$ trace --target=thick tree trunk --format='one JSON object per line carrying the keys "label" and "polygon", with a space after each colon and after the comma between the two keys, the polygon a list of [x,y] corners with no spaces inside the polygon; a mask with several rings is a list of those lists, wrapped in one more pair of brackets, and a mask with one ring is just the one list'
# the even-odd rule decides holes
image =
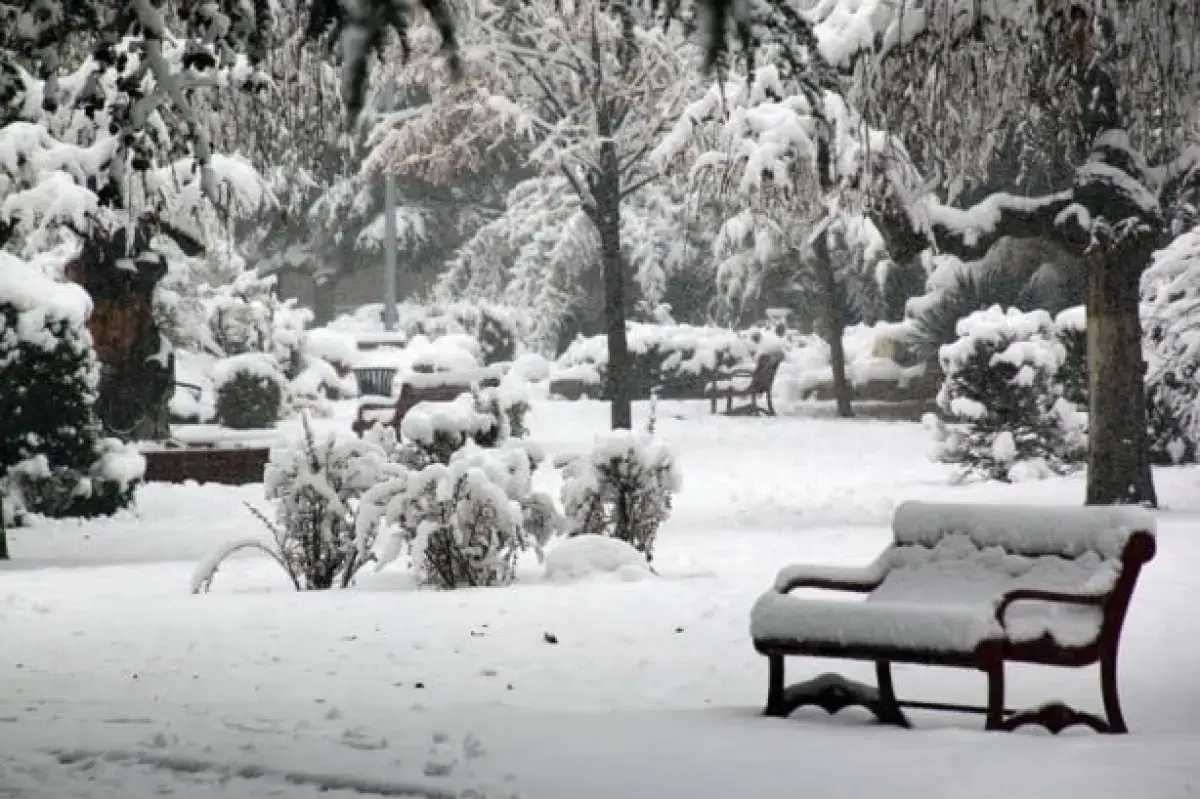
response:
{"label": "thick tree trunk", "polygon": [[844,320],[842,315],[841,298],[834,265],[829,252],[827,233],[821,233],[813,243],[816,271],[821,285],[825,335],[830,348],[830,359],[832,374],[832,385],[839,417],[850,418],[854,416],[851,402],[852,389],[847,380],[844,344]]}
{"label": "thick tree trunk", "polygon": [[1114,504],[1146,504],[1157,507],[1157,501],[1146,445],[1146,413],[1142,335],[1139,313],[1139,291],[1140,277],[1150,252],[1141,252],[1142,262],[1119,249],[1101,263],[1088,263],[1086,296],[1088,361],[1089,365],[1089,445],[1086,503],[1099,505]]}
{"label": "thick tree trunk", "polygon": [[599,233],[604,284],[605,315],[608,355],[607,381],[611,405],[611,429],[632,429],[632,373],[626,327],[625,271],[621,251],[620,224],[620,189],[618,164],[616,150],[611,141],[603,141],[600,152],[601,168],[594,189],[596,205],[591,217]]}
{"label": "thick tree trunk", "polygon": [[313,300],[314,322],[316,326],[323,326],[333,321],[336,314],[335,303],[337,284],[337,277],[330,277],[323,280],[313,279]]}
{"label": "thick tree trunk", "polygon": [[[164,440],[170,436],[168,405],[174,390],[174,356],[159,331],[153,312],[154,288],[166,273],[166,262],[162,256],[150,257],[150,230],[136,230],[132,246],[127,243],[126,233],[122,228],[112,238],[94,238],[86,241],[79,257],[66,266],[66,276],[83,287],[93,299],[93,311],[87,325],[101,366],[101,376],[95,410],[106,434],[125,440]],[[117,266],[124,260],[132,260],[138,265],[135,271]]]}

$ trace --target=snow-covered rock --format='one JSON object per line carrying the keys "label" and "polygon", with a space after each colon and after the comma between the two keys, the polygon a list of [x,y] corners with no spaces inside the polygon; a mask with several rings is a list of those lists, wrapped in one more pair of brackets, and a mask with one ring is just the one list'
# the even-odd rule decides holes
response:
{"label": "snow-covered rock", "polygon": [[570,582],[600,575],[612,575],[624,581],[636,581],[651,575],[650,568],[644,556],[626,542],[603,535],[585,534],[565,539],[547,552],[545,558],[546,578],[556,582]]}

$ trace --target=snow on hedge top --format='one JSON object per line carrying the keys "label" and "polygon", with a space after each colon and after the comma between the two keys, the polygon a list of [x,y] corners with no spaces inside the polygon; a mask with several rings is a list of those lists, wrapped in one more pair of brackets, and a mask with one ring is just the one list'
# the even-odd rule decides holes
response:
{"label": "snow on hedge top", "polygon": [[223,359],[216,363],[212,370],[210,378],[216,391],[239,375],[249,375],[265,380],[281,383],[284,378],[275,359],[269,353],[255,352],[249,352]]}
{"label": "snow on hedge top", "polygon": [[438,436],[446,436],[452,438],[464,438],[472,435],[485,433],[498,423],[493,416],[477,409],[474,396],[465,392],[451,402],[421,402],[408,411],[401,424],[401,432],[409,440],[428,447],[436,443]]}
{"label": "snow on hedge top", "polygon": [[[633,356],[657,351],[668,355],[661,366],[665,370],[696,374],[717,369],[720,365],[749,360],[759,354],[785,351],[785,342],[772,332],[763,330],[739,331],[716,327],[649,324],[632,322],[627,325],[629,350]],[[561,370],[583,365],[606,366],[608,358],[607,339],[603,334],[584,338],[577,338],[558,359],[556,366]]]}
{"label": "snow on hedge top", "polygon": [[[74,326],[81,327],[85,325],[92,309],[92,299],[82,287],[74,283],[54,280],[27,262],[10,254],[0,251],[0,303],[11,303],[20,313],[39,312],[45,317],[64,320]],[[37,328],[43,327],[39,316]]]}
{"label": "snow on hedge top", "polygon": [[1129,506],[1081,507],[1057,506],[1012,506],[906,501],[897,508],[892,522],[896,544],[931,547],[949,533],[964,533],[980,548],[999,547],[1010,553],[1031,556],[1056,555],[1073,559],[1091,551],[1107,559],[1119,559],[1130,536],[1137,531],[1156,532],[1155,517],[1143,508]]}
{"label": "snow on hedge top", "polygon": [[1056,328],[1061,331],[1065,331],[1086,332],[1087,327],[1086,320],[1086,307],[1083,305],[1068,308],[1060,312],[1055,318],[1054,323]]}
{"label": "snow on hedge top", "polygon": [[334,364],[353,366],[361,356],[354,336],[345,332],[326,328],[318,328],[307,331],[303,347],[305,354],[309,355]]}
{"label": "snow on hedge top", "polygon": [[1003,310],[997,305],[985,310],[977,311],[958,321],[956,328],[959,340],[941,347],[939,356],[943,369],[948,373],[960,370],[978,351],[981,344],[988,344],[996,348],[1005,347],[993,356],[992,364],[1006,362],[1018,367],[1027,364],[1053,372],[1057,370],[1065,358],[1065,350],[1054,334],[1053,322],[1049,314],[1042,310],[1023,312],[1016,309]]}

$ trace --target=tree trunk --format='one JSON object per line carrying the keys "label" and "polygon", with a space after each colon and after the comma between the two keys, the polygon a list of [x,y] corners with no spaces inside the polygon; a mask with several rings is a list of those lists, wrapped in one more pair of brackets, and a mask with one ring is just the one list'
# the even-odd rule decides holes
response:
{"label": "tree trunk", "polygon": [[833,387],[838,417],[852,418],[854,414],[851,403],[852,391],[846,377],[844,341],[844,320],[842,315],[841,298],[835,270],[829,251],[827,232],[822,232],[813,243],[816,269],[822,292],[825,338],[829,345]]}
{"label": "tree trunk", "polygon": [[1146,435],[1144,373],[1139,305],[1140,276],[1150,256],[1149,248],[1137,254],[1141,259],[1123,249],[1116,249],[1101,261],[1088,264],[1086,298],[1088,359],[1089,363],[1089,442],[1086,505],[1146,504],[1156,508],[1157,502],[1145,439]]}
{"label": "tree trunk", "polygon": [[4,516],[3,500],[0,498],[0,561],[9,560],[9,555],[6,534],[6,526]]}
{"label": "tree trunk", "polygon": [[621,251],[620,224],[620,179],[616,150],[611,140],[605,140],[600,147],[600,169],[594,189],[596,206],[591,217],[599,233],[604,284],[605,316],[608,356],[607,380],[611,406],[611,428],[632,430],[632,372],[627,340],[624,266]]}
{"label": "tree trunk", "polygon": [[[107,434],[125,440],[164,440],[170,436],[167,407],[174,390],[174,355],[160,332],[153,311],[153,290],[167,272],[166,258],[150,249],[151,230],[141,225],[134,230],[132,242],[123,227],[110,236],[96,232],[84,242],[80,255],[66,265],[66,278],[80,284],[93,299],[93,310],[87,324],[102,371],[94,409]],[[134,261],[136,269],[121,268],[123,261]]]}
{"label": "tree trunk", "polygon": [[337,277],[332,276],[322,280],[314,278],[312,281],[314,322],[316,326],[323,326],[333,321],[336,314],[335,304],[337,284]]}

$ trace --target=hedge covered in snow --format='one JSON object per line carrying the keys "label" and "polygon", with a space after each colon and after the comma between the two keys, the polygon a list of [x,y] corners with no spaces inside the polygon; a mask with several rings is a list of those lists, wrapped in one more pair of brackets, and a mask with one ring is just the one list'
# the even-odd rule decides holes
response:
{"label": "hedge covered in snow", "polygon": [[[785,342],[773,333],[765,330],[736,331],[723,328],[682,325],[665,325],[630,322],[627,327],[629,347],[633,362],[633,398],[647,399],[656,388],[659,397],[666,399],[702,398],[705,384],[713,380],[718,372],[752,361],[760,354],[785,350]],[[551,377],[576,379],[595,387],[595,397],[608,399],[607,382],[608,347],[606,335],[577,338],[556,361]]]}

